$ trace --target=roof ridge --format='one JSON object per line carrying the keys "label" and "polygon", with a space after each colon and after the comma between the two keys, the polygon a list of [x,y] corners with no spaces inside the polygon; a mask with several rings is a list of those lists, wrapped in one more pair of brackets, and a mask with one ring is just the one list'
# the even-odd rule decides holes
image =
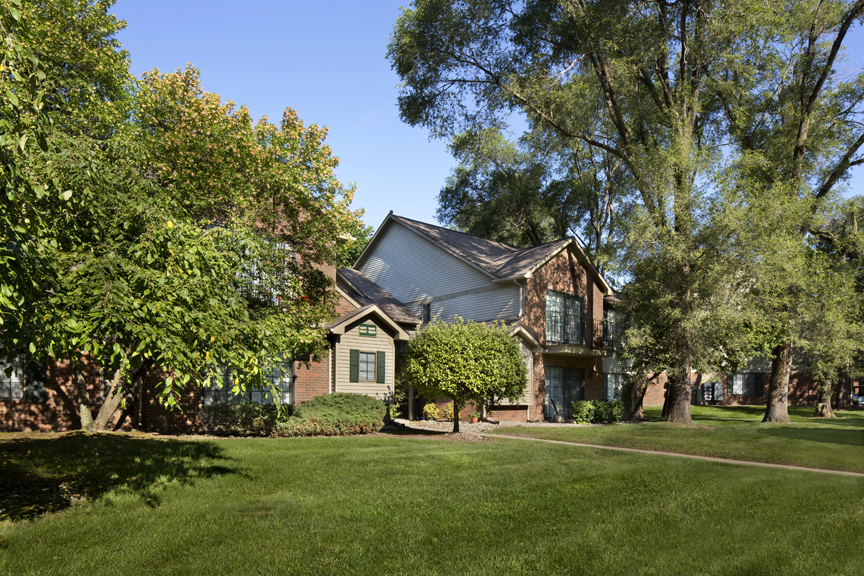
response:
{"label": "roof ridge", "polygon": [[433,227],[447,232],[459,234],[467,236],[471,238],[494,244],[513,251],[514,253],[522,250],[523,249],[499,241],[491,240],[465,232],[432,224],[393,214],[392,216],[401,220]]}

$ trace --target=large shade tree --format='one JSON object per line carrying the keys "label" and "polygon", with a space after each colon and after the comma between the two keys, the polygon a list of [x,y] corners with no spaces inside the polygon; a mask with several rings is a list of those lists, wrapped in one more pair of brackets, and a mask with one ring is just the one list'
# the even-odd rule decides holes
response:
{"label": "large shade tree", "polygon": [[[853,105],[855,83],[831,82],[834,60],[850,27],[860,18],[861,2],[798,2],[784,5],[756,0],[746,2],[602,0],[598,1],[418,0],[397,20],[389,50],[390,61],[404,82],[398,105],[405,122],[426,126],[439,137],[500,123],[502,114],[523,111],[532,125],[542,124],[568,138],[603,151],[620,162],[638,199],[624,263],[632,272],[628,309],[645,343],[656,342],[640,352],[659,354],[644,359],[655,368],[670,370],[667,420],[688,423],[692,370],[718,370],[733,364],[753,343],[759,327],[749,329],[734,307],[717,307],[743,269],[740,257],[758,261],[752,250],[738,249],[720,240],[737,234],[716,217],[742,198],[724,192],[728,159],[743,152],[741,124],[771,132],[778,124],[759,107],[795,111],[792,96],[800,95],[791,151],[792,175],[804,173],[807,165],[829,166],[814,196],[822,199],[855,161],[858,138],[851,122],[832,123],[829,115],[815,116],[826,95],[837,93]],[[849,145],[823,147],[813,155],[813,144],[830,132]],[[780,51],[794,55],[783,62],[765,55]],[[771,81],[785,107],[772,104]],[[668,313],[659,321],[652,312],[661,304]],[[712,326],[717,337],[704,333],[704,326]],[[604,120],[587,117],[600,109]],[[720,335],[731,338],[720,349]]]}

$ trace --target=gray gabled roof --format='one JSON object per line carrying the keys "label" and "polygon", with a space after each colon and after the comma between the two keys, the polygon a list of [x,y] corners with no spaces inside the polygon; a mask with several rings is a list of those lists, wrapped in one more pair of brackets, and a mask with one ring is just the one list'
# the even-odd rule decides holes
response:
{"label": "gray gabled roof", "polygon": [[331,333],[339,335],[344,334],[347,327],[355,320],[368,316],[374,316],[378,317],[380,321],[389,326],[391,330],[395,333],[395,340],[406,341],[410,339],[408,333],[388,315],[381,310],[376,304],[369,304],[348,313],[326,326]]}
{"label": "gray gabled roof", "polygon": [[395,215],[390,213],[369,243],[355,266],[361,262],[376,242],[380,232],[385,229],[391,220],[400,223],[489,275],[495,282],[529,277],[533,272],[567,247],[571,247],[578,255],[580,259],[601,283],[605,293],[611,293],[612,289],[583,252],[574,239],[568,238],[528,248],[518,248],[499,242],[484,239],[468,234]]}
{"label": "gray gabled roof", "polygon": [[383,312],[396,322],[411,324],[421,324],[421,319],[410,311],[407,307],[385,290],[360,272],[351,268],[343,268],[337,271],[337,285],[344,282],[350,288],[351,296],[364,307],[375,304]]}

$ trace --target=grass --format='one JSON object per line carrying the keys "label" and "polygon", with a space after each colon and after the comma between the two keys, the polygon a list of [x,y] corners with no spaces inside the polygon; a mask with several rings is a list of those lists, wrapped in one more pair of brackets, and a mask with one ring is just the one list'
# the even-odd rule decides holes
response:
{"label": "grass", "polygon": [[864,411],[839,411],[837,419],[828,420],[812,417],[813,407],[790,407],[790,417],[793,423],[788,425],[761,424],[765,407],[754,406],[722,407],[691,406],[694,426],[670,425],[661,421],[659,408],[645,408],[648,423],[548,428],[517,427],[500,429],[500,434],[513,435],[607,446],[612,446],[674,452],[688,454],[858,472],[864,473]]}
{"label": "grass", "polygon": [[[0,437],[0,490],[14,485],[20,498],[0,523],[0,574],[623,574],[862,574],[864,563],[859,544],[864,528],[864,480],[855,478],[514,441],[460,442],[380,436],[295,439],[172,440],[108,435]],[[56,495],[55,512],[33,512],[33,504],[47,492]]]}

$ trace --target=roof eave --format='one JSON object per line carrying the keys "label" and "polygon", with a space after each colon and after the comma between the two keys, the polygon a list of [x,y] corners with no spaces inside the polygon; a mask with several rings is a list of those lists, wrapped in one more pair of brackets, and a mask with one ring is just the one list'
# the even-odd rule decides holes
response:
{"label": "roof eave", "polygon": [[344,335],[346,326],[352,323],[358,319],[373,314],[391,327],[398,335],[393,339],[403,341],[409,340],[408,334],[396,322],[380,309],[377,305],[373,304],[362,314],[354,315],[344,321],[333,324],[329,329],[330,333],[337,335]]}

